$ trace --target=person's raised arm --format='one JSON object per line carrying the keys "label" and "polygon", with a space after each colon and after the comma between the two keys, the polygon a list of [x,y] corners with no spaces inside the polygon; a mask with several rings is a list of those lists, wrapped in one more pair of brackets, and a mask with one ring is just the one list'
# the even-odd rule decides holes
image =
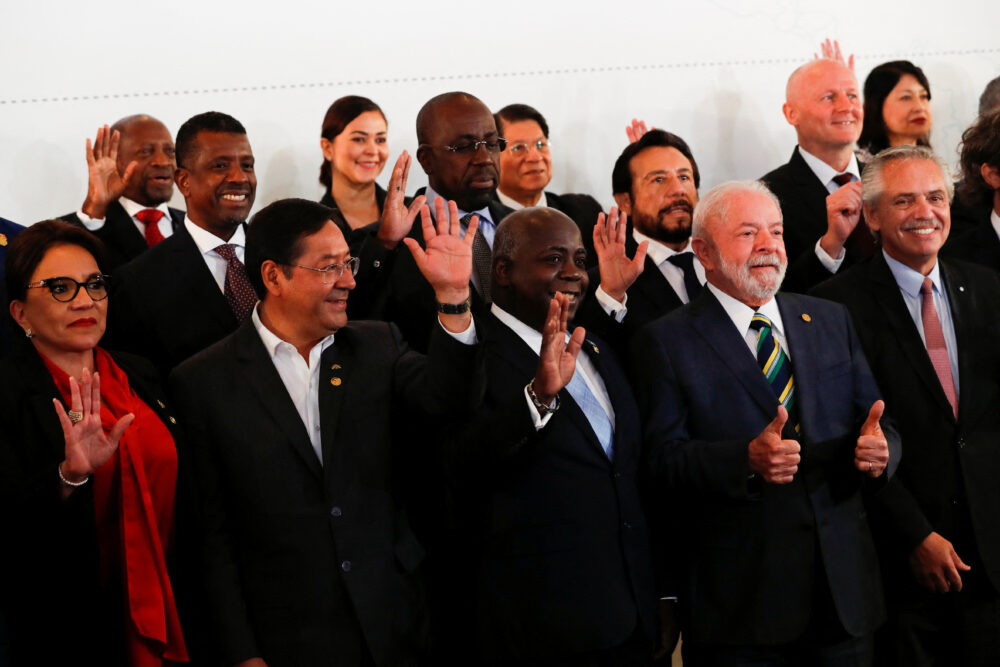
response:
{"label": "person's raised arm", "polygon": [[91,218],[104,219],[109,204],[121,197],[137,165],[136,161],[130,162],[123,174],[118,174],[117,159],[120,140],[120,131],[110,131],[108,124],[98,129],[93,145],[88,137],[86,141],[86,159],[88,167],[88,190],[86,198],[81,208],[82,212]]}
{"label": "person's raised arm", "polygon": [[600,285],[601,289],[617,302],[622,302],[627,291],[643,271],[648,244],[648,240],[640,244],[634,258],[629,259],[625,252],[625,245],[627,229],[627,215],[623,212],[619,214],[617,207],[612,207],[608,216],[601,212],[593,231],[594,248],[597,255],[601,280]]}
{"label": "person's raised arm", "polygon": [[415,219],[427,199],[422,195],[415,197],[408,208],[405,203],[405,194],[409,171],[413,158],[404,150],[395,163],[390,180],[383,208],[377,239],[385,247],[390,250],[394,249],[402,239],[408,235]]}

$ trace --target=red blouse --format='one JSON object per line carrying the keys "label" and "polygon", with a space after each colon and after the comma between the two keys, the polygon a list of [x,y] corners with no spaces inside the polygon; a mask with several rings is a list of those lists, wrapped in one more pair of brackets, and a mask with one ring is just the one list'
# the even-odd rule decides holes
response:
{"label": "red blouse", "polygon": [[[127,599],[126,640],[130,665],[137,667],[163,664],[163,660],[185,663],[188,659],[166,566],[165,552],[169,551],[173,532],[177,466],[176,448],[170,432],[152,409],[131,390],[127,376],[102,348],[95,348],[95,369],[100,374],[102,423],[106,434],[120,418],[132,412],[136,417],[122,437],[114,454],[92,477],[102,581],[109,582],[112,577],[119,577]],[[71,404],[69,376],[43,356],[66,406]]]}

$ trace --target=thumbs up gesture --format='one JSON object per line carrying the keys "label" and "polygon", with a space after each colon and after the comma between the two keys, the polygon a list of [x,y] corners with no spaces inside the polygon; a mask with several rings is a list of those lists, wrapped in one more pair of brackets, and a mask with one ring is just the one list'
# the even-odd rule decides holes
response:
{"label": "thumbs up gesture", "polygon": [[883,433],[879,422],[884,411],[884,401],[878,399],[872,406],[868,416],[860,431],[855,451],[855,464],[856,468],[874,478],[880,476],[886,469],[889,459],[888,443]]}
{"label": "thumbs up gesture", "polygon": [[783,406],[779,406],[776,418],[755,438],[750,442],[748,450],[750,468],[769,483],[782,484],[791,482],[797,470],[800,459],[800,444],[794,440],[782,440],[782,430],[788,418],[787,410]]}

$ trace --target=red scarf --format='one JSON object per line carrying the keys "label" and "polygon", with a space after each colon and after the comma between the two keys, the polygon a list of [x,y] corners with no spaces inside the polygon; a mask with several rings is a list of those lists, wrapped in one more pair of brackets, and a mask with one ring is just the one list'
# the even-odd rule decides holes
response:
{"label": "red scarf", "polygon": [[[131,413],[136,417],[122,437],[114,455],[93,474],[95,508],[103,574],[110,574],[108,555],[121,554],[123,586],[128,603],[127,645],[130,664],[134,666],[161,665],[164,659],[179,662],[188,660],[165,559],[173,531],[177,467],[176,449],[172,436],[161,420],[130,388],[127,376],[102,348],[94,348],[95,366],[101,381],[101,421],[106,434],[122,416]],[[69,376],[42,355],[66,406],[71,404]]]}

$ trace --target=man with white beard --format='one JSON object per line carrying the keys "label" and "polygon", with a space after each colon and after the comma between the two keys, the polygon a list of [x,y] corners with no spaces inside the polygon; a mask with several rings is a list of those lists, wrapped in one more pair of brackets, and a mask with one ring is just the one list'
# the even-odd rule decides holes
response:
{"label": "man with white beard", "polygon": [[644,418],[648,468],[657,484],[673,492],[678,525],[653,527],[673,531],[673,543],[686,546],[660,570],[675,570],[685,665],[790,664],[871,665],[873,631],[886,617],[874,546],[862,501],[862,489],[882,487],[898,463],[899,439],[892,425],[881,419],[884,406],[845,308],[827,301],[778,292],[787,263],[780,206],[773,194],[760,182],[730,182],[710,190],[694,211],[692,248],[705,269],[706,287],[694,301],[641,329],[632,345],[639,403]]}

